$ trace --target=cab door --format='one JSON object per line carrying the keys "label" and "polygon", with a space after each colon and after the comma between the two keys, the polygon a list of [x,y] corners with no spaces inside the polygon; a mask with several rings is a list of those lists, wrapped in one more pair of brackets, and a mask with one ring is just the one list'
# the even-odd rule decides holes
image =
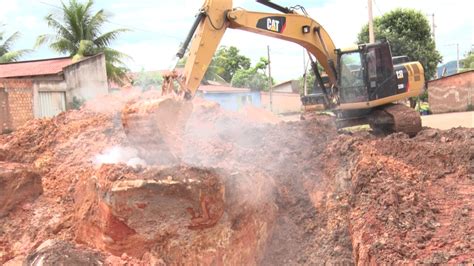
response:
{"label": "cab door", "polygon": [[396,94],[396,79],[393,67],[391,52],[388,43],[382,43],[374,45],[367,46],[365,56],[367,67],[367,83],[369,96],[369,100],[374,100],[390,96]]}

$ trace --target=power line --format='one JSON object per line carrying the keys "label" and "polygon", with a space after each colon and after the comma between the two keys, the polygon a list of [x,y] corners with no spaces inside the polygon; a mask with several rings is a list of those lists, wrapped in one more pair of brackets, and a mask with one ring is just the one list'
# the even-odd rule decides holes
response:
{"label": "power line", "polygon": [[162,34],[164,33],[149,30],[135,27],[133,26],[129,26],[119,23],[114,22],[107,20],[106,22],[111,24],[127,28],[132,30],[145,32],[148,33],[158,34],[158,35],[166,37],[171,38],[178,40],[182,40],[184,38],[176,36],[167,34]]}
{"label": "power line", "polygon": [[40,2],[40,3],[57,9],[62,9],[62,8],[56,5],[49,3],[41,1]]}
{"label": "power line", "polygon": [[375,3],[376,8],[378,11],[380,16],[384,15],[383,14],[380,10],[375,0],[374,1],[374,5]]}

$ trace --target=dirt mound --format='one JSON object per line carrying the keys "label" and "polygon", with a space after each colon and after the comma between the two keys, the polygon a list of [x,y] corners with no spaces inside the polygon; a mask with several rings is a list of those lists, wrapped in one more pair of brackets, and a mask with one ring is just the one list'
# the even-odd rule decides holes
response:
{"label": "dirt mound", "polygon": [[344,164],[350,174],[347,179],[348,192],[346,196],[350,205],[349,220],[348,224],[350,229],[355,263],[363,264],[381,264],[406,262],[425,263],[468,263],[474,257],[473,240],[471,234],[474,228],[473,200],[474,196],[474,182],[469,165],[472,164],[472,156],[468,148],[474,137],[474,130],[456,129],[442,132],[428,129],[411,139],[402,134],[395,134],[382,139],[374,139],[368,142],[366,138],[342,136],[330,147],[330,151],[340,151],[344,157],[351,158],[350,163]]}
{"label": "dirt mound", "polygon": [[[328,116],[315,116],[299,122],[276,123],[260,110],[249,110],[255,119],[247,119],[246,115],[224,111],[217,105],[201,101],[195,103],[182,137],[171,139],[179,148],[176,164],[171,166],[159,159],[151,147],[138,147],[125,136],[120,115],[123,100],[104,109],[92,103],[86,109],[66,112],[52,119],[35,120],[12,134],[0,137],[0,159],[8,163],[0,164],[0,169],[11,162],[26,164],[42,177],[43,194],[34,201],[15,205],[0,221],[0,263],[20,263],[64,252],[76,257],[85,252],[83,257],[105,264],[173,264],[177,263],[293,265],[298,264],[344,263],[348,264],[427,263],[472,263],[474,252],[472,233],[474,229],[474,179],[473,130],[460,128],[447,131],[424,129],[414,139],[400,133],[382,137],[365,132],[337,134],[333,118]],[[53,248],[43,249],[48,240],[54,240]]]}
{"label": "dirt mound", "polygon": [[35,200],[43,191],[41,183],[41,177],[29,165],[14,163],[8,163],[0,162],[0,217],[5,215],[17,205],[29,201]]}

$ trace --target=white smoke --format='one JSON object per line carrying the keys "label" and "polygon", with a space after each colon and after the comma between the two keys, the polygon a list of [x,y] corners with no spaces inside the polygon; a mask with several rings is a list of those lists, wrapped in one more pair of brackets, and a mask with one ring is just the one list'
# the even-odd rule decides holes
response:
{"label": "white smoke", "polygon": [[105,150],[101,153],[96,155],[94,159],[93,158],[93,163],[97,166],[104,164],[109,164],[124,163],[129,166],[136,167],[140,165],[142,166],[146,166],[146,162],[138,156],[138,152],[136,149],[129,147],[114,146]]}

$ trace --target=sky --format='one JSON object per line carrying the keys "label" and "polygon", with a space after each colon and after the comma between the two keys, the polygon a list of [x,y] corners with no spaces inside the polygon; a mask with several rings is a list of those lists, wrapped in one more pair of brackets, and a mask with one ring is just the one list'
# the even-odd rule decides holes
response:
{"label": "sky", "polygon": [[[111,15],[110,21],[105,24],[104,31],[119,28],[127,28],[132,30],[124,34],[111,46],[131,56],[133,60],[127,61],[127,65],[133,71],[166,69],[170,67],[180,44],[184,39],[203,1],[197,0],[177,0],[167,1],[145,0],[95,0],[95,10],[104,9]],[[416,9],[425,14],[431,23],[431,14],[435,15],[435,31],[437,48],[443,56],[444,62],[456,60],[457,54],[456,44],[459,44],[460,55],[461,59],[474,43],[474,17],[472,13],[471,0],[375,0],[373,7],[374,16],[380,16],[398,7]],[[350,46],[354,43],[361,28],[368,20],[367,0],[273,0],[283,6],[293,6],[297,4],[304,6],[311,17],[322,25],[328,32],[338,48]],[[254,63],[267,54],[267,44],[271,47],[272,75],[276,81],[281,82],[301,76],[304,72],[303,49],[295,44],[246,32],[228,29],[220,45],[235,46]],[[13,49],[32,49],[38,34],[53,33],[48,27],[44,19],[47,15],[58,11],[59,0],[0,0],[0,29],[10,34],[18,30],[23,35]],[[233,0],[234,7],[241,7],[248,10],[264,12],[277,12],[250,0]],[[52,51],[46,47],[41,47],[22,59],[28,60],[63,56]]]}

